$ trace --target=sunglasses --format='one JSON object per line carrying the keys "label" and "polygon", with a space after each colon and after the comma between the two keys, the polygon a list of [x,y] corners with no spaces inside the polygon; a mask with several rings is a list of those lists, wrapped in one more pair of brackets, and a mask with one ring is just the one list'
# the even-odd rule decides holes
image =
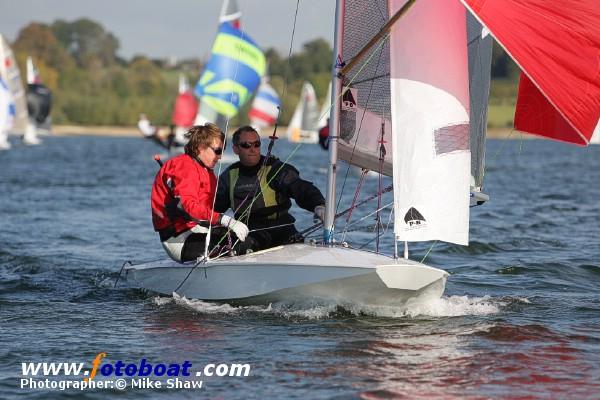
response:
{"label": "sunglasses", "polygon": [[259,148],[261,146],[261,142],[260,141],[257,141],[253,142],[241,142],[237,145],[245,149],[249,149],[253,147],[255,148]]}
{"label": "sunglasses", "polygon": [[216,148],[210,147],[210,149],[212,149],[215,154],[215,155],[219,156],[222,155],[223,151],[223,148],[219,147],[220,148]]}

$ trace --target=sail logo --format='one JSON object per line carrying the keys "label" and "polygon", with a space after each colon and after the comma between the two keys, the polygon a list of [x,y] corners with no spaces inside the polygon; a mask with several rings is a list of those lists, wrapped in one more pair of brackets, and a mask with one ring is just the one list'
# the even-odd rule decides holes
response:
{"label": "sail logo", "polygon": [[343,94],[342,101],[342,105],[341,110],[344,111],[349,111],[356,112],[356,100],[357,89],[353,88],[348,88]]}
{"label": "sail logo", "polygon": [[358,117],[356,100],[357,96],[357,89],[348,87],[343,94],[340,114],[340,128],[339,137],[346,142],[350,142],[355,135],[356,127],[356,121]]}
{"label": "sail logo", "polygon": [[411,207],[404,216],[404,220],[410,229],[414,229],[424,227],[426,224],[426,220],[420,212],[415,208]]}
{"label": "sail logo", "polygon": [[343,62],[340,54],[338,54],[336,60],[335,68],[337,69],[341,69],[342,68],[345,66],[345,62]]}

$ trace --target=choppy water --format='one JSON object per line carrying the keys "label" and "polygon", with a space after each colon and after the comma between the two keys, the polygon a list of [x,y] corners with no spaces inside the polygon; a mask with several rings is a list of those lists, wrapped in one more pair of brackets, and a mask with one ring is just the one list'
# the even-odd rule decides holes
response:
{"label": "choppy water", "polygon": [[[123,284],[112,288],[124,260],[143,261],[165,257],[149,220],[149,189],[157,167],[151,156],[157,150],[152,143],[136,138],[51,137],[38,147],[18,146],[0,155],[0,398],[104,398],[118,394],[122,398],[200,398],[531,398],[600,398],[600,146],[581,148],[541,141],[489,141],[486,189],[493,201],[472,211],[471,246],[465,247],[436,243],[425,261],[452,273],[443,299],[412,305],[406,309],[340,309],[324,306],[274,304],[269,307],[231,307],[178,298],[159,298]],[[202,390],[141,389],[85,391],[20,390],[21,362],[85,362],[87,369],[96,354],[105,351],[108,361],[171,363],[190,360],[196,367],[210,363],[250,363],[250,377],[204,377]],[[315,146],[304,145],[295,154],[291,162],[302,169],[302,174],[324,189],[326,156]],[[351,227],[348,239],[367,241],[371,217]],[[350,173],[340,208],[350,204],[358,178]],[[421,260],[431,247],[431,243],[411,246],[413,258]],[[278,140],[275,152],[284,159],[294,146]],[[369,178],[363,188],[365,195],[377,191],[378,180]],[[313,224],[309,214],[298,211],[300,229]],[[352,221],[371,212],[359,209]],[[381,246],[388,251],[391,241],[385,238]]]}

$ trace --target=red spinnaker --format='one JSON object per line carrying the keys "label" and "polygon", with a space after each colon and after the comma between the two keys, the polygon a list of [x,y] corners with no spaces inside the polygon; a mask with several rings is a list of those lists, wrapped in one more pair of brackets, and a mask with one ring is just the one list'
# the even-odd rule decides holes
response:
{"label": "red spinnaker", "polygon": [[172,121],[174,125],[179,126],[185,127],[189,127],[193,125],[198,109],[198,102],[190,91],[185,91],[187,92],[182,93],[177,96],[172,117]]}
{"label": "red spinnaker", "polygon": [[515,116],[515,129],[557,140],[584,145],[588,143],[595,130],[600,130],[600,0],[461,0],[488,29],[520,67],[522,72]]}

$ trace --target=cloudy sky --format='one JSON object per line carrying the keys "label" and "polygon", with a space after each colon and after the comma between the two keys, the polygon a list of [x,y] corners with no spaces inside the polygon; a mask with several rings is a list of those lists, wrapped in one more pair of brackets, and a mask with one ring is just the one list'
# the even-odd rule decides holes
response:
{"label": "cloudy sky", "polygon": [[[10,42],[15,39],[20,29],[32,21],[50,23],[58,19],[71,21],[84,17],[97,21],[108,31],[114,34],[120,41],[119,55],[128,58],[136,54],[143,54],[152,57],[175,57],[180,58],[203,57],[208,54],[217,29],[222,0],[0,0],[0,31]],[[242,28],[263,48],[275,47],[283,55],[289,51],[297,0],[237,0],[242,12]],[[300,0],[293,46],[294,51],[300,50],[304,42],[321,37],[332,43],[335,0]]]}

